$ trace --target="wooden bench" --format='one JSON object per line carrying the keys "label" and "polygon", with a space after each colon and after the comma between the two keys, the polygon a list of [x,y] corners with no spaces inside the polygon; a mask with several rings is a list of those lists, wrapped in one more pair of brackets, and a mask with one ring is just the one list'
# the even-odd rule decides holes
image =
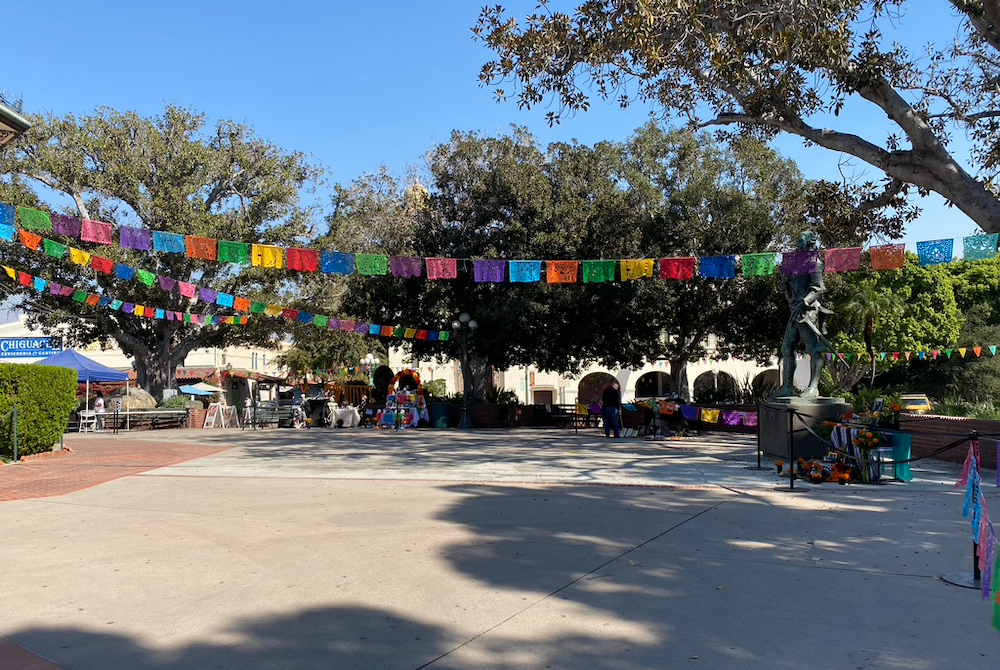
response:
{"label": "wooden bench", "polygon": [[253,420],[257,427],[263,428],[269,425],[277,427],[289,427],[293,426],[294,409],[290,406],[266,407],[256,407],[256,414],[251,414]]}

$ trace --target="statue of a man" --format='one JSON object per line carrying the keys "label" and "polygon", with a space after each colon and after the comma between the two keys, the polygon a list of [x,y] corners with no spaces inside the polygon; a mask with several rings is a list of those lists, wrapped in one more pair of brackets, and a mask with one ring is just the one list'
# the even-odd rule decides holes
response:
{"label": "statue of a man", "polygon": [[810,377],[808,385],[801,393],[801,397],[817,397],[819,378],[823,365],[822,354],[827,351],[827,346],[825,318],[833,312],[823,307],[821,301],[825,291],[823,262],[819,255],[820,241],[815,232],[807,231],[798,236],[796,247],[798,252],[816,252],[815,262],[810,262],[802,274],[782,274],[782,284],[791,312],[786,328],[781,348],[783,384],[774,396],[793,396],[797,394],[792,382],[796,364],[795,351],[800,340],[810,358]]}

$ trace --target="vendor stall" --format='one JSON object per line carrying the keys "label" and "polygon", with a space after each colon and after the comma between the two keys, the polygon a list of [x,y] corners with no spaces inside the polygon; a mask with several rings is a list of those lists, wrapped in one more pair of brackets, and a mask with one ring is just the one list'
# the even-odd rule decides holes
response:
{"label": "vendor stall", "polygon": [[382,412],[378,422],[380,426],[400,429],[418,426],[421,420],[428,422],[430,419],[423,388],[421,384],[419,375],[415,370],[405,369],[396,374],[389,383],[385,409]]}

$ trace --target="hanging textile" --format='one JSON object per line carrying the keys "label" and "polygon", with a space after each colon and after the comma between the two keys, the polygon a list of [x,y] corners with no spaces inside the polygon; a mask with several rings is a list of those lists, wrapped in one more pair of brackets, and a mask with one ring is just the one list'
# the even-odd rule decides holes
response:
{"label": "hanging textile", "polygon": [[294,321],[298,318],[299,311],[294,309],[286,308],[281,311],[281,317],[288,321]]}
{"label": "hanging textile", "polygon": [[741,256],[742,274],[745,277],[764,277],[773,275],[777,266],[776,253],[762,253],[760,254],[745,254]]}
{"label": "hanging textile", "polygon": [[24,207],[18,207],[17,214],[21,224],[21,228],[25,230],[43,232],[52,232],[52,222],[48,213],[42,211]]}
{"label": "hanging textile", "polygon": [[255,314],[264,314],[268,306],[264,303],[254,301],[250,306],[250,313]]}
{"label": "hanging textile", "polygon": [[421,276],[424,263],[422,258],[416,257],[390,256],[389,265],[392,276],[399,278],[417,278]]}
{"label": "hanging textile", "polygon": [[89,306],[94,307],[98,304],[100,300],[100,296],[96,294],[89,294],[84,302]]}
{"label": "hanging textile", "polygon": [[114,273],[115,265],[113,261],[99,256],[94,256],[91,261],[91,267],[98,272],[109,275]]}
{"label": "hanging textile", "polygon": [[322,251],[322,272],[327,274],[350,275],[354,273],[354,254],[332,251]]}
{"label": "hanging textile", "polygon": [[700,413],[700,407],[689,405],[680,405],[680,412],[684,418],[689,421],[695,421],[699,419]]}
{"label": "hanging textile", "polygon": [[987,260],[996,257],[998,244],[998,234],[991,234],[989,235],[983,235],[971,236],[963,238],[964,252],[964,260],[968,261]]}
{"label": "hanging textile", "polygon": [[717,409],[707,409],[701,409],[701,420],[707,423],[718,423],[720,417],[721,411]]}
{"label": "hanging textile", "polygon": [[300,311],[296,315],[295,321],[306,324],[312,324],[314,316],[312,313],[305,312]]}
{"label": "hanging textile", "polygon": [[52,232],[57,235],[68,237],[75,239],[80,239],[81,229],[81,220],[75,217],[57,214],[52,214]]}
{"label": "hanging textile", "polygon": [[736,275],[736,258],[732,255],[723,255],[725,256],[703,257],[700,262],[700,273],[702,277],[718,279],[733,279]]}
{"label": "hanging textile", "polygon": [[588,261],[583,261],[582,268],[583,283],[600,283],[611,282],[615,280],[615,274],[617,263],[612,260],[592,260]]}
{"label": "hanging textile", "polygon": [[873,271],[881,271],[894,270],[903,268],[905,261],[905,244],[892,244],[890,245],[874,246],[869,248],[869,253]]}
{"label": "hanging textile", "polygon": [[636,260],[622,260],[620,264],[622,281],[631,281],[642,278],[652,278],[655,262],[653,259],[638,259]]}
{"label": "hanging textile", "polygon": [[85,303],[87,298],[87,293],[82,290],[75,290],[71,296],[72,300],[81,303]]}
{"label": "hanging textile", "polygon": [[113,226],[109,223],[87,220],[83,220],[81,224],[81,230],[80,239],[84,241],[102,245],[109,245],[113,244]]}
{"label": "hanging textile", "polygon": [[502,283],[505,279],[505,270],[506,262],[501,260],[476,260],[474,263],[474,281],[480,283],[488,282],[493,283]]}
{"label": "hanging textile", "polygon": [[235,297],[233,306],[235,310],[245,312],[249,312],[251,308],[252,304],[250,300],[245,298],[239,297]]}
{"label": "hanging textile", "polygon": [[218,293],[214,290],[210,288],[202,287],[199,290],[199,297],[201,301],[208,303],[214,303]]}
{"label": "hanging textile", "polygon": [[252,244],[252,265],[262,267],[280,269],[284,267],[284,251],[282,247],[266,245]]}
{"label": "hanging textile", "polygon": [[157,274],[141,269],[137,271],[138,280],[143,284],[148,287],[152,287],[156,282]]}
{"label": "hanging textile", "polygon": [[510,282],[519,283],[536,283],[540,281],[541,277],[541,261],[535,260],[521,260],[519,261],[510,261],[508,264],[509,278]]}
{"label": "hanging textile", "polygon": [[51,295],[60,296],[62,287],[59,283],[51,283],[49,286],[49,291]]}
{"label": "hanging textile", "polygon": [[126,265],[116,263],[115,268],[115,273],[117,278],[126,281],[131,281],[135,276],[136,272],[134,268]]}
{"label": "hanging textile", "polygon": [[43,238],[39,236],[22,229],[23,230],[18,231],[22,245],[31,250],[37,250],[42,243]]}
{"label": "hanging textile", "polygon": [[23,272],[17,271],[17,280],[20,285],[26,286],[31,286],[32,282],[32,277],[28,274]]}
{"label": "hanging textile", "polygon": [[178,290],[181,296],[186,298],[191,299],[195,297],[197,292],[197,288],[195,285],[185,282],[178,282]]}
{"label": "hanging textile", "polygon": [[139,251],[150,251],[152,247],[152,232],[146,229],[123,226],[119,228],[119,244],[121,248],[131,249]]}
{"label": "hanging textile", "polygon": [[785,275],[806,275],[811,274],[819,269],[820,255],[820,251],[796,251],[782,254],[781,272]]}
{"label": "hanging textile", "polygon": [[758,422],[758,416],[756,412],[740,412],[742,420],[744,426],[757,426]]}
{"label": "hanging textile", "polygon": [[324,315],[315,315],[313,321],[313,325],[322,328],[328,327],[329,317]]}
{"label": "hanging textile", "polygon": [[158,281],[160,288],[166,292],[170,292],[174,289],[177,284],[177,280],[168,277],[158,276]]}
{"label": "hanging textile", "polygon": [[227,293],[219,292],[216,297],[216,304],[222,307],[233,308],[235,303],[235,296]]}
{"label": "hanging textile", "polygon": [[273,317],[277,317],[281,316],[283,311],[281,307],[273,305],[268,305],[265,310],[265,315]]}
{"label": "hanging textile", "polygon": [[186,254],[185,240],[183,235],[159,231],[153,231],[153,247],[155,252]]}
{"label": "hanging textile", "polygon": [[384,255],[374,254],[355,254],[354,259],[357,273],[366,276],[382,276],[388,274],[388,257]]}
{"label": "hanging textile", "polygon": [[251,244],[225,240],[218,240],[218,260],[221,262],[233,263],[243,265],[251,265]]}
{"label": "hanging textile", "polygon": [[69,247],[48,239],[43,240],[45,254],[51,257],[58,258],[63,258],[67,253]]}
{"label": "hanging textile", "polygon": [[319,271],[319,253],[315,250],[294,248],[286,250],[286,269],[302,272],[314,273]]}
{"label": "hanging textile", "polygon": [[89,266],[91,258],[91,254],[82,250],[70,247],[70,260],[75,264],[85,267]]}
{"label": "hanging textile", "polygon": [[723,411],[722,416],[723,424],[730,426],[736,426],[740,424],[741,420],[741,416],[740,412],[734,411]]}
{"label": "hanging textile", "polygon": [[685,257],[681,258],[664,258],[659,260],[660,276],[662,280],[674,280],[685,281],[690,280],[694,277],[695,263],[696,259],[693,257]]}
{"label": "hanging textile", "polygon": [[214,261],[218,261],[218,246],[217,239],[197,236],[189,235],[184,238],[187,258]]}
{"label": "hanging textile", "polygon": [[546,261],[546,279],[548,284],[558,284],[577,283],[579,261]]}
{"label": "hanging textile", "polygon": [[825,272],[829,274],[845,272],[859,271],[861,267],[861,247],[852,247],[848,248],[825,249]]}
{"label": "hanging textile", "polygon": [[457,260],[452,258],[425,258],[427,280],[448,280],[457,278]]}
{"label": "hanging textile", "polygon": [[921,266],[928,266],[950,262],[953,258],[953,239],[937,239],[939,240],[923,241],[917,242],[917,251]]}
{"label": "hanging textile", "polygon": [[33,288],[37,291],[44,292],[47,284],[46,280],[41,278],[35,277],[33,281]]}
{"label": "hanging textile", "polygon": [[7,242],[12,242],[15,232],[15,227],[11,224],[0,224],[0,239],[1,239]]}
{"label": "hanging textile", "polygon": [[0,204],[0,226],[9,226],[13,227],[15,223],[15,214],[16,210],[14,206],[9,204]]}

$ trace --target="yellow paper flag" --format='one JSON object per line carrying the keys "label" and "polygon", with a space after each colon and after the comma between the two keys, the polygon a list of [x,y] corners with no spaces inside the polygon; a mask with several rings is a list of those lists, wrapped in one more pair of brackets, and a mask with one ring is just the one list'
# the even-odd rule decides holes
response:
{"label": "yellow paper flag", "polygon": [[16,280],[16,272],[13,268],[5,266],[2,266],[4,270],[9,277],[14,280]]}
{"label": "yellow paper flag", "polygon": [[967,348],[959,348],[958,350],[962,358],[963,358],[966,356]]}
{"label": "yellow paper flag", "polygon": [[76,264],[85,267],[89,266],[91,259],[91,254],[82,250],[70,247],[70,260]]}
{"label": "yellow paper flag", "polygon": [[252,264],[256,266],[280,269],[284,266],[284,256],[282,247],[254,244],[252,247]]}
{"label": "yellow paper flag", "polygon": [[704,409],[704,407],[701,411],[701,420],[708,423],[717,423],[719,419],[720,415],[720,410],[716,409]]}

